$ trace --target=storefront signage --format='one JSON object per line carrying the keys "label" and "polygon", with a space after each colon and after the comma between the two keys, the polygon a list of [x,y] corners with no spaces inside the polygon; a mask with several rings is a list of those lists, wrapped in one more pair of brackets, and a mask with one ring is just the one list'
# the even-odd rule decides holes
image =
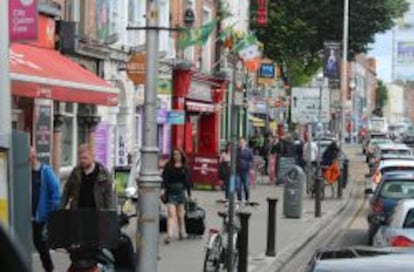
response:
{"label": "storefront signage", "polygon": [[127,64],[126,69],[127,74],[130,80],[136,85],[145,84],[146,76],[145,69],[146,61],[146,57],[145,53],[137,53],[132,56]]}
{"label": "storefront signage", "polygon": [[211,87],[210,85],[194,81],[191,82],[191,83],[189,92],[187,97],[191,99],[202,101],[206,101],[211,102],[212,100],[211,91]]}
{"label": "storefront signage", "polygon": [[274,63],[270,60],[268,59],[264,59],[266,60],[262,60],[258,73],[258,83],[261,85],[273,85],[275,84],[276,74],[276,67]]}
{"label": "storefront signage", "polygon": [[9,0],[9,27],[10,39],[12,42],[26,40],[37,40],[38,28],[37,24],[38,18],[37,4],[37,0]]}
{"label": "storefront signage", "polygon": [[124,125],[119,125],[118,128],[117,139],[116,158],[116,162],[115,166],[118,167],[124,167],[128,165],[128,161],[127,140],[127,127]]}
{"label": "storefront signage", "polygon": [[35,99],[34,118],[34,143],[37,153],[39,161],[49,165],[51,161],[51,145],[52,125],[52,100],[44,99]]}
{"label": "storefront signage", "polygon": [[158,82],[158,94],[165,95],[171,95],[172,91],[172,87],[171,82],[170,80],[162,79],[161,78]]}
{"label": "storefront signage", "polygon": [[183,111],[177,110],[173,110],[168,112],[167,119],[169,124],[178,125],[183,125],[185,122],[185,112]]}
{"label": "storefront signage", "polygon": [[110,162],[109,146],[110,140],[109,138],[110,134],[110,126],[109,124],[105,122],[100,122],[96,128],[95,134],[96,156],[96,160],[101,163],[109,170]]}

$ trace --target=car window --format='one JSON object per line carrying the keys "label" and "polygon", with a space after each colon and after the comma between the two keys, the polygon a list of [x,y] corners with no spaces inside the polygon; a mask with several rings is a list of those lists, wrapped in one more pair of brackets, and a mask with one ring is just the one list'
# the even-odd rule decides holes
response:
{"label": "car window", "polygon": [[385,173],[389,172],[398,171],[404,171],[413,172],[414,170],[414,166],[390,166],[388,167],[384,167],[380,169],[382,176]]}
{"label": "car window", "polygon": [[414,179],[413,181],[407,180],[387,180],[387,182],[383,184],[383,185],[380,192],[379,193],[380,197],[386,198],[399,199],[410,198],[414,198]]}
{"label": "car window", "polygon": [[404,223],[403,228],[414,228],[414,209],[410,209],[407,213]]}
{"label": "car window", "polygon": [[411,155],[411,151],[410,150],[402,149],[382,149],[381,152],[381,154],[386,155],[386,154],[401,155]]}

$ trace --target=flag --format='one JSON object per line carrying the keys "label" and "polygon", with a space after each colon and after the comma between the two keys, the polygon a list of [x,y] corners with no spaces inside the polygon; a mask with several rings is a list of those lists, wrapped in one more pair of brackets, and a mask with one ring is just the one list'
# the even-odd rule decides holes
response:
{"label": "flag", "polygon": [[179,34],[178,48],[180,49],[184,49],[190,46],[197,45],[204,45],[208,40],[210,35],[214,30],[217,24],[217,19],[214,20],[198,28],[186,28],[181,30]]}
{"label": "flag", "polygon": [[238,53],[239,57],[245,61],[246,61],[260,57],[261,54],[259,42],[258,42],[256,37],[252,35],[249,35],[243,39],[235,46],[233,50],[234,50]]}
{"label": "flag", "polygon": [[233,27],[237,24],[235,23],[231,25],[226,27],[226,28],[219,33],[217,38],[218,40],[223,42],[229,39],[230,37],[231,39]]}

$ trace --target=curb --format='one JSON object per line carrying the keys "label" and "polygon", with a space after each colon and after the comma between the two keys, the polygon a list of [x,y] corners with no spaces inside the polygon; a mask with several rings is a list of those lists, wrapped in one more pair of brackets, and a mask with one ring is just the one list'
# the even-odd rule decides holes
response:
{"label": "curb", "polygon": [[250,271],[259,272],[273,271],[277,272],[281,270],[291,259],[299,253],[301,249],[305,246],[320,233],[322,228],[328,229],[330,222],[335,217],[342,214],[342,213],[351,203],[350,199],[355,187],[355,183],[353,181],[352,185],[348,194],[348,200],[343,200],[344,204],[340,206],[338,210],[330,212],[325,216],[304,235],[295,243],[278,253],[276,257],[271,258],[262,256],[265,261],[266,259],[266,263],[263,268],[259,266]]}

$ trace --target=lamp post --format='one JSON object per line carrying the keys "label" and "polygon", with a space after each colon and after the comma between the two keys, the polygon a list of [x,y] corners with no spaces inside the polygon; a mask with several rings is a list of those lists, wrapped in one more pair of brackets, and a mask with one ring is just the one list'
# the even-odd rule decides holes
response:
{"label": "lamp post", "polygon": [[344,0],[344,7],[343,30],[343,41],[342,60],[342,64],[341,87],[341,125],[341,131],[340,136],[341,142],[340,140],[341,149],[343,148],[345,132],[346,131],[345,116],[345,101],[347,100],[346,96],[347,88],[347,81],[348,69],[347,65],[348,53],[348,45],[349,23],[349,0]]}

